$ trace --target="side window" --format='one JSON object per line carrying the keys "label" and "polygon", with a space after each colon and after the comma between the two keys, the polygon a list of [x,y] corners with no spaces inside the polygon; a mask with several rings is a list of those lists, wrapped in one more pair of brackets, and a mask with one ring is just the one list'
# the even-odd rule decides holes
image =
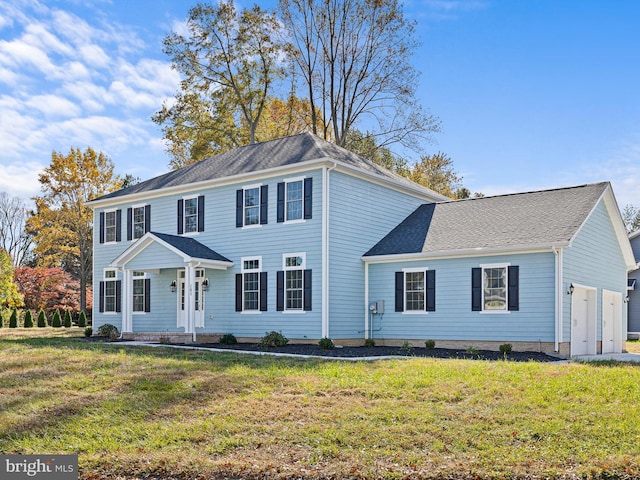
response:
{"label": "side window", "polygon": [[121,210],[117,209],[103,212],[100,213],[99,223],[100,221],[99,230],[99,243],[112,243],[121,241]]}
{"label": "side window", "polygon": [[486,264],[472,269],[472,311],[476,311],[496,313],[519,310],[519,267],[506,264]]}
{"label": "side window", "polygon": [[283,255],[283,269],[277,272],[277,277],[276,281],[277,285],[276,306],[277,311],[302,312],[312,310],[312,271],[306,268],[306,253],[292,253]]}
{"label": "side window", "polygon": [[241,273],[236,275],[236,311],[241,312],[258,312],[267,310],[267,272],[262,271],[262,257],[243,257],[241,260]]}
{"label": "side window", "polygon": [[117,275],[117,271],[114,269],[105,269],[103,279],[100,283],[99,288],[99,311],[102,313],[117,313],[121,311],[121,302],[120,298],[121,290],[121,280],[118,280]]}
{"label": "side window", "polygon": [[150,231],[150,221],[151,205],[143,205],[141,206],[135,206],[127,209],[127,240],[135,240],[141,238],[146,233]]}
{"label": "side window", "polygon": [[263,225],[268,223],[268,185],[254,185],[245,187],[236,191],[236,227],[245,227]]}
{"label": "side window", "polygon": [[188,197],[178,200],[178,215],[177,230],[178,234],[203,232],[205,228],[204,225],[204,212],[205,204],[203,195],[200,196]]}
{"label": "side window", "polygon": [[410,268],[395,273],[395,312],[402,312],[412,313],[432,312],[436,310],[436,270],[420,269]]}
{"label": "side window", "polygon": [[134,313],[144,313],[150,311],[150,279],[146,278],[145,272],[140,272],[134,271],[132,275],[133,277],[133,296],[132,300]]}
{"label": "side window", "polygon": [[313,178],[294,178],[278,183],[277,190],[277,222],[290,222],[303,220],[312,218],[312,194]]}

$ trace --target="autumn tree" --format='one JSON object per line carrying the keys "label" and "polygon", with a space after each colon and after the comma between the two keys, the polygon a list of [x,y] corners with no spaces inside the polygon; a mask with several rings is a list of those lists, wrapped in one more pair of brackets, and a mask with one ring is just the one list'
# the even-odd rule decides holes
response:
{"label": "autumn tree", "polygon": [[441,152],[434,153],[436,154],[422,156],[420,160],[412,168],[409,178],[413,181],[450,198],[456,198],[455,192],[462,187],[462,178],[455,172],[451,158],[447,155]]}
{"label": "autumn tree", "polygon": [[345,147],[346,149],[387,169],[403,176],[408,177],[411,173],[410,168],[406,160],[393,154],[388,147],[378,145],[373,135],[369,133],[363,133],[358,130],[353,129],[348,133]]}
{"label": "autumn tree", "polygon": [[121,181],[114,173],[114,166],[110,159],[101,152],[97,154],[91,147],[83,151],[73,147],[67,155],[53,151],[51,163],[39,176],[42,196],[34,197],[36,212],[27,222],[27,228],[34,233],[35,250],[40,266],[59,266],[80,281],[79,301],[81,311],[86,309],[86,291],[91,282],[92,272],[92,242],[93,220],[92,211],[86,204],[89,200],[119,188]]}
{"label": "autumn tree", "polygon": [[216,5],[200,4],[190,9],[186,27],[189,33],[182,35],[175,32],[164,39],[164,52],[172,59],[172,65],[182,76],[181,89],[172,103],[165,103],[152,120],[162,126],[165,140],[169,143],[169,151],[174,158],[171,165],[175,168],[238,146],[256,142],[256,133],[274,84],[283,74],[282,60],[285,46],[281,39],[281,25],[276,16],[263,10],[257,5],[250,9],[237,10],[233,0],[223,0]]}
{"label": "autumn tree", "polygon": [[627,204],[624,208],[622,212],[622,217],[628,232],[629,233],[635,232],[636,230],[640,229],[640,209],[631,204]]}
{"label": "autumn tree", "polygon": [[316,120],[312,121],[313,132],[341,146],[346,146],[349,132],[358,125],[371,124],[376,128],[372,132],[378,145],[386,146],[397,143],[418,151],[421,143],[439,130],[439,121],[421,109],[415,97],[418,74],[409,61],[418,44],[414,35],[414,24],[407,21],[397,0],[280,0],[280,10],[292,45],[291,56],[299,72],[314,116],[318,111],[322,116],[322,130],[315,129]]}
{"label": "autumn tree", "polygon": [[0,248],[0,307],[13,308],[23,306],[23,301],[22,296],[19,292],[17,286],[13,280],[14,269],[12,260],[8,253],[4,249]]}
{"label": "autumn tree", "polygon": [[33,213],[27,205],[25,201],[18,197],[13,197],[4,192],[0,194],[0,249],[4,249],[10,256],[15,266],[23,264],[28,257],[33,240],[33,236],[26,231],[25,227],[27,219]]}
{"label": "autumn tree", "polygon": [[[56,309],[71,310],[76,312],[81,310],[79,301],[80,293],[80,283],[78,279],[74,278],[60,267],[25,267],[16,267],[14,274],[14,279],[19,291],[23,296],[25,307],[36,311],[42,309],[49,311]],[[91,288],[87,288],[87,304],[91,305],[93,300]]]}

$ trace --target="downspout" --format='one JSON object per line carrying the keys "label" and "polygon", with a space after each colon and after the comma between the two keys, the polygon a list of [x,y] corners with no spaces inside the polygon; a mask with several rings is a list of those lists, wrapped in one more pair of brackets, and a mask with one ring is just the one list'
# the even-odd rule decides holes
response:
{"label": "downspout", "polygon": [[554,351],[559,354],[559,345],[562,340],[563,308],[564,293],[563,286],[563,252],[562,248],[552,247],[555,257],[555,334]]}
{"label": "downspout", "polygon": [[365,340],[370,338],[369,329],[369,268],[369,263],[365,260],[364,264],[365,270],[364,274],[365,288],[364,303],[365,303],[364,307],[365,315],[364,324]]}
{"label": "downspout", "polygon": [[322,197],[322,288],[322,337],[330,338],[329,335],[329,247],[329,188],[330,184],[329,177],[329,172],[338,167],[335,161],[333,167],[329,168],[324,167],[322,171]]}

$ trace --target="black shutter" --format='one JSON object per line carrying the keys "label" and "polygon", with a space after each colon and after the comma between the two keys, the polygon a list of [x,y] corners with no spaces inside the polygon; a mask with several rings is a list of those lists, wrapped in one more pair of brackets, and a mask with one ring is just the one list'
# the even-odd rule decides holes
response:
{"label": "black shutter", "polygon": [[243,278],[243,274],[236,274],[235,283],[235,311],[240,313],[243,309]]}
{"label": "black shutter", "polygon": [[199,195],[197,201],[198,205],[197,222],[197,232],[203,232],[205,228],[204,221],[205,208],[204,195]]}
{"label": "black shutter", "polygon": [[260,311],[267,311],[267,272],[260,272],[260,284],[259,288],[260,292],[260,303],[259,307]]}
{"label": "black shutter", "polygon": [[519,266],[508,266],[508,311],[519,311]]}
{"label": "black shutter", "polygon": [[177,233],[179,234],[183,234],[184,230],[184,199],[179,199],[177,205]]}
{"label": "black shutter", "polygon": [[260,224],[268,224],[268,185],[263,185],[260,189]]}
{"label": "black shutter", "polygon": [[436,285],[436,270],[426,270],[426,311],[430,312],[434,312],[436,309],[435,297]]}
{"label": "black shutter", "polygon": [[243,227],[244,222],[243,221],[243,204],[244,198],[243,191],[244,190],[240,189],[236,191],[236,227],[238,228]]}
{"label": "black shutter", "polygon": [[151,213],[151,205],[146,205],[145,207],[144,232],[147,233],[150,231]]}
{"label": "black shutter", "polygon": [[104,312],[104,308],[105,282],[100,280],[99,285],[99,312],[102,313]]}
{"label": "black shutter", "polygon": [[285,221],[285,185],[284,181],[277,184],[277,223],[281,223]]}
{"label": "black shutter", "polygon": [[122,216],[122,212],[120,209],[116,210],[116,242],[120,242],[122,240],[121,231]]}
{"label": "black shutter", "polygon": [[312,269],[307,269],[309,270],[304,270],[303,275],[303,311],[312,311]]}
{"label": "black shutter", "polygon": [[312,203],[313,187],[312,189],[313,183],[313,178],[304,178],[304,219],[312,219]]}
{"label": "black shutter", "polygon": [[400,271],[401,272],[395,272],[395,312],[404,312],[404,272]]}
{"label": "black shutter", "polygon": [[116,306],[116,312],[121,312],[121,295],[122,281],[117,279],[116,284],[115,296]]}
{"label": "black shutter", "polygon": [[150,302],[150,279],[146,278],[148,279],[144,279],[144,311],[148,313],[149,312],[151,311]]}
{"label": "black shutter", "polygon": [[472,298],[472,311],[482,311],[482,269],[478,267],[472,269],[472,290],[471,294]]}
{"label": "black shutter", "polygon": [[130,241],[132,240],[132,233],[133,213],[133,209],[128,207],[127,212],[127,240]]}
{"label": "black shutter", "polygon": [[276,284],[277,282],[276,309],[278,311],[284,311],[285,295],[284,280],[285,278],[284,271],[277,271]]}
{"label": "black shutter", "polygon": [[105,239],[105,216],[104,212],[101,212],[99,218],[99,243],[104,243]]}

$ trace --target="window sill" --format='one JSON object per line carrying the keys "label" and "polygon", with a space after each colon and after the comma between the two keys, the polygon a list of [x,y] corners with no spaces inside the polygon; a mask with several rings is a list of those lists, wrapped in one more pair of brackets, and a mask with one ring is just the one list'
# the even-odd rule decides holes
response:
{"label": "window sill", "polygon": [[239,312],[243,315],[247,315],[252,314],[250,315],[257,314],[262,314],[263,312],[259,310],[250,310]]}
{"label": "window sill", "polygon": [[306,311],[304,310],[295,310],[291,309],[289,310],[283,310],[282,313],[286,315],[302,315],[306,314]]}
{"label": "window sill", "polygon": [[262,224],[256,224],[254,225],[243,225],[241,228],[244,230],[248,230],[253,229],[260,228],[264,225]]}
{"label": "window sill", "polygon": [[425,315],[429,313],[425,310],[414,310],[412,311],[404,311],[401,313],[408,315]]}
{"label": "window sill", "polygon": [[298,219],[294,220],[286,220],[282,223],[286,225],[295,224],[299,224],[306,223],[306,220],[304,219]]}
{"label": "window sill", "polygon": [[478,313],[485,315],[496,314],[500,315],[509,314],[511,313],[511,311],[505,310],[483,310]]}

